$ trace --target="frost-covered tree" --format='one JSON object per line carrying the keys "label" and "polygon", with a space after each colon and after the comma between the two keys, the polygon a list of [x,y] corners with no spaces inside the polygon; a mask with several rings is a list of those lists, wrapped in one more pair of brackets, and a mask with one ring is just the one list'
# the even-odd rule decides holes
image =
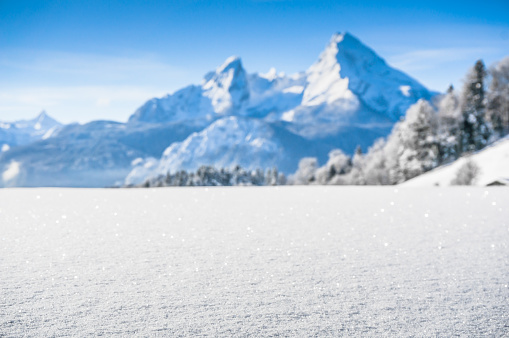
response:
{"label": "frost-covered tree", "polygon": [[445,95],[440,95],[436,101],[436,105],[438,109],[436,131],[436,138],[438,150],[438,164],[447,163],[452,161],[459,157],[458,141],[460,132],[461,111],[459,99],[452,85],[448,89]]}
{"label": "frost-covered tree", "polygon": [[492,133],[490,124],[486,121],[485,88],[484,86],[486,74],[485,66],[482,60],[478,60],[475,65],[467,75],[465,82],[461,100],[462,121],[461,122],[461,134],[459,142],[461,152],[472,151],[478,150],[484,147],[488,142]]}
{"label": "frost-covered tree", "polygon": [[365,184],[370,185],[388,185],[392,183],[389,177],[387,165],[387,159],[385,153],[385,149],[386,143],[384,139],[378,139],[371,148],[370,147],[363,161],[363,177]]}
{"label": "frost-covered tree", "polygon": [[475,162],[470,159],[468,159],[458,170],[455,178],[451,181],[451,185],[473,185],[480,174],[480,168]]}
{"label": "frost-covered tree", "polygon": [[352,158],[352,167],[348,179],[348,184],[355,185],[365,185],[366,183],[365,172],[364,174],[365,159],[361,147],[358,145]]}
{"label": "frost-covered tree", "polygon": [[490,70],[490,82],[488,96],[487,114],[495,132],[500,137],[509,134],[509,56],[494,65]]}
{"label": "frost-covered tree", "polygon": [[258,186],[267,185],[269,181],[271,185],[282,185],[286,184],[286,178],[284,174],[278,173],[277,168],[270,169],[266,175],[264,171],[260,169],[248,171],[239,166],[237,166],[232,169],[225,168],[217,169],[211,166],[202,166],[195,172],[188,172],[184,170],[177,171],[172,175],[169,171],[166,175],[162,175],[150,179],[144,182],[141,186],[146,187],[185,186],[221,186],[244,185],[256,185]]}
{"label": "frost-covered tree", "polygon": [[265,185],[273,186],[278,185],[285,185],[286,183],[286,178],[284,174],[283,173],[279,173],[277,168],[275,167],[273,168],[269,168],[266,173],[265,176]]}
{"label": "frost-covered tree", "polygon": [[299,185],[305,185],[313,183],[315,180],[315,175],[317,168],[317,158],[305,157],[300,160],[297,171],[291,176],[291,183]]}
{"label": "frost-covered tree", "polygon": [[433,168],[437,165],[438,157],[438,149],[435,136],[436,126],[436,114],[434,110],[428,102],[424,100],[419,100],[416,104],[412,105],[406,112],[405,120],[397,124],[388,138],[384,151],[386,158],[386,165],[389,181],[393,184],[400,183],[423,173]]}
{"label": "frost-covered tree", "polygon": [[316,170],[315,177],[317,184],[331,184],[340,185],[349,184],[345,175],[350,172],[352,165],[350,157],[346,155],[339,149],[334,149],[329,154],[329,158],[326,164]]}

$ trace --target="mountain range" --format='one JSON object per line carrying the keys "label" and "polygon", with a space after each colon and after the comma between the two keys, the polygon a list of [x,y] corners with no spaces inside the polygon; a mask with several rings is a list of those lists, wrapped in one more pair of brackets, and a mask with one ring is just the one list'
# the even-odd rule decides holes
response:
{"label": "mountain range", "polygon": [[372,50],[351,34],[334,34],[316,62],[303,72],[288,75],[271,70],[267,74],[247,73],[239,57],[230,57],[214,71],[205,75],[200,85],[191,85],[161,98],[150,99],[133,113],[126,123],[107,121],[95,121],[85,124],[61,125],[43,113],[35,120],[0,124],[0,160],[1,186],[66,186],[97,187],[124,184],[137,184],[150,177],[180,170],[195,170],[202,165],[221,167],[241,166],[248,169],[277,167],[283,173],[294,173],[301,158],[311,156],[325,162],[331,149],[340,149],[351,155],[357,146],[367,149],[377,138],[386,136],[409,107],[420,99],[430,100],[434,94],[414,79],[389,65]]}

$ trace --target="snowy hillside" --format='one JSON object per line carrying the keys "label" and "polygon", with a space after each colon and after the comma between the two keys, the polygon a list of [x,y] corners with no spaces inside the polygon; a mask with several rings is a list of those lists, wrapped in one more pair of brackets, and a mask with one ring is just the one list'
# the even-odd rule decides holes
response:
{"label": "snowy hillside", "polygon": [[473,161],[480,169],[479,175],[474,184],[480,186],[484,186],[500,179],[507,181],[509,180],[509,137],[507,137],[478,152],[471,155],[464,156],[452,163],[437,168],[433,170],[401,184],[401,186],[408,187],[416,187],[449,186],[457,175],[458,170],[468,161]]}
{"label": "snowy hillside", "polygon": [[232,167],[240,164],[247,168],[267,168],[276,166],[286,174],[296,171],[299,158],[311,156],[325,162],[329,151],[338,148],[351,155],[358,144],[365,150],[378,138],[386,136],[408,107],[420,98],[429,99],[434,95],[412,78],[394,69],[351,34],[335,34],[317,62],[306,71],[292,75],[279,74],[273,69],[265,74],[248,74],[239,57],[230,57],[214,71],[205,75],[201,84],[188,86],[164,97],[149,100],[133,113],[127,123],[96,121],[82,125],[68,125],[51,139],[31,140],[20,147],[0,154],[0,173],[9,172],[1,176],[0,186],[76,186],[99,187],[123,182],[126,176],[139,178],[152,158],[160,159],[156,174],[164,174],[164,170],[192,170],[202,165]]}
{"label": "snowy hillside", "polygon": [[[151,169],[145,177],[140,176],[141,169],[148,164],[144,161],[134,168],[125,184],[139,184],[148,178],[175,172],[182,169],[195,170],[202,164],[214,163],[218,168],[228,168],[235,164],[247,169],[268,168],[277,167],[279,171],[288,172],[292,170],[298,165],[298,161],[302,155],[309,156],[325,152],[329,146],[320,142],[313,142],[287,131],[283,126],[273,123],[269,123],[256,119],[230,116],[219,119],[203,130],[192,134],[182,142],[176,142],[166,149],[157,165],[153,165],[149,160]],[[136,181],[132,180],[135,175],[138,179]]]}
{"label": "snowy hillside", "polygon": [[468,187],[464,189],[397,189],[391,187],[314,187],[108,189],[0,189],[0,291],[0,337],[104,336],[171,337],[191,336],[241,337],[507,337],[509,306],[508,189]]}
{"label": "snowy hillside", "polygon": [[38,140],[50,138],[53,135],[61,128],[62,124],[52,118],[43,110],[38,116],[31,120],[21,120],[13,122],[4,122],[0,121],[0,151],[6,151],[13,147],[27,144]]}

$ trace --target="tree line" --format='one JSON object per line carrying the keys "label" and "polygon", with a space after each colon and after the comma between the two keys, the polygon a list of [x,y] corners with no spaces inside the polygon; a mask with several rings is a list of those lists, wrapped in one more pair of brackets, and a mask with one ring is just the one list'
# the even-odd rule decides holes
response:
{"label": "tree line", "polygon": [[225,168],[218,169],[212,166],[202,166],[194,172],[190,172],[183,170],[172,173],[169,172],[165,175],[161,175],[146,181],[140,186],[145,187],[157,187],[180,186],[260,186],[285,185],[287,182],[286,176],[282,173],[278,172],[277,168],[272,168],[265,171],[261,169],[251,170],[247,170],[239,166],[234,167],[233,169]]}

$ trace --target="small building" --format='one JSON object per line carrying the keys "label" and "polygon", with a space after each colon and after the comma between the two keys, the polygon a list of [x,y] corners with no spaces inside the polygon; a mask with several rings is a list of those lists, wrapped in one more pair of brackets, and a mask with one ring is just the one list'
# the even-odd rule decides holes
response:
{"label": "small building", "polygon": [[493,181],[487,184],[486,186],[509,186],[509,179],[507,178],[500,178],[498,179]]}

